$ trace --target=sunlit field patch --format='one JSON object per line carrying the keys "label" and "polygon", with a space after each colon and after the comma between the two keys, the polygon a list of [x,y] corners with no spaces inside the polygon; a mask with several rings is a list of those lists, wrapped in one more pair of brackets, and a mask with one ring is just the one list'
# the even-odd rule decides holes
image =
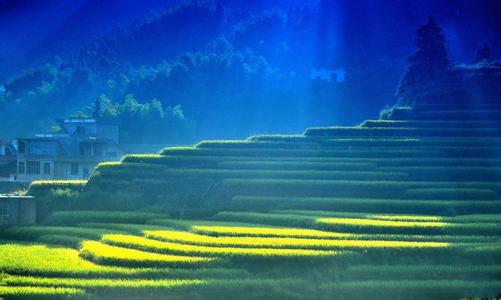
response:
{"label": "sunlit field patch", "polygon": [[243,236],[279,237],[290,237],[313,238],[340,238],[349,237],[351,234],[343,233],[339,233],[331,232],[309,229],[287,228],[254,227],[221,226],[206,226],[194,225],[191,230],[198,233],[213,235]]}
{"label": "sunlit field patch", "polygon": [[333,225],[342,225],[362,227],[376,226],[379,227],[418,227],[429,228],[444,227],[450,225],[444,222],[426,221],[390,221],[392,219],[386,220],[378,220],[355,218],[318,218],[316,221],[317,223]]}
{"label": "sunlit field patch", "polygon": [[212,247],[188,244],[182,244],[169,241],[163,238],[165,235],[152,233],[153,234],[146,234],[147,237],[158,238],[164,240],[162,241],[128,235],[118,235],[110,234],[103,237],[104,242],[124,247],[135,248],[149,251],[180,254],[185,255],[214,256],[218,256],[241,257],[273,259],[288,258],[323,258],[336,256],[342,253],[335,251],[327,251],[303,249],[288,249],[256,248],[245,248],[237,247],[240,245],[227,245],[223,247],[222,245]]}
{"label": "sunlit field patch", "polygon": [[179,231],[145,231],[146,236],[174,242],[178,242],[192,244],[218,246],[253,247],[290,248],[323,249],[350,248],[444,248],[449,246],[449,243],[437,242],[425,242],[370,240],[334,240],[316,239],[294,238],[282,237],[278,238],[268,237],[215,237]]}
{"label": "sunlit field patch", "polygon": [[212,258],[172,255],[166,255],[141,251],[137,250],[118,247],[108,245],[93,241],[84,241],[79,251],[81,256],[94,262],[102,264],[124,266],[161,266],[182,267],[199,266],[206,265],[214,260]]}
{"label": "sunlit field patch", "polygon": [[43,245],[4,244],[0,246],[0,273],[3,272],[10,274],[47,276],[62,277],[91,277],[136,278],[205,278],[209,277],[218,278],[239,278],[249,276],[245,270],[228,268],[222,269],[215,268],[207,269],[198,268],[194,269],[150,268],[134,268],[99,265],[80,257],[77,250],[58,247],[50,247]]}

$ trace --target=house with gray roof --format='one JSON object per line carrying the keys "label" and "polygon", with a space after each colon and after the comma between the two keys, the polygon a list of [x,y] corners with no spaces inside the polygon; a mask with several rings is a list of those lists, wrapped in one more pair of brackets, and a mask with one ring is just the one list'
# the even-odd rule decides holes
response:
{"label": "house with gray roof", "polygon": [[57,120],[61,130],[56,134],[38,134],[33,137],[15,139],[13,145],[17,153],[17,179],[22,182],[29,182],[35,180],[62,180],[85,179],[90,175],[93,169],[101,161],[119,161],[123,154],[119,146],[119,123],[106,121],[93,118],[68,118]]}

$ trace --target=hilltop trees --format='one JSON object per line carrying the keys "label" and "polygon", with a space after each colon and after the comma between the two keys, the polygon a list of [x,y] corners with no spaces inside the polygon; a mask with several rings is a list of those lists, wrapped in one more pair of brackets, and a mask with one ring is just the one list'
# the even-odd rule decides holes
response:
{"label": "hilltop trees", "polygon": [[415,40],[416,50],[409,58],[409,66],[402,78],[397,91],[397,95],[403,104],[414,104],[416,95],[424,91],[426,86],[439,80],[449,73],[451,64],[448,57],[448,53],[445,44],[444,36],[441,29],[437,24],[433,17],[429,17],[428,21],[425,25],[421,26],[417,29],[417,34]]}

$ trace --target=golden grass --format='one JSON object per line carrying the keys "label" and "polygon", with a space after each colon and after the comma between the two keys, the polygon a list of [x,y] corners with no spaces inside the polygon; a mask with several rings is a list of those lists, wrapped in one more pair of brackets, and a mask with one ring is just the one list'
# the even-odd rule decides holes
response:
{"label": "golden grass", "polygon": [[[162,241],[130,235],[114,234],[107,234],[102,237],[104,242],[127,247],[137,248],[152,251],[157,251],[171,253],[177,253],[187,255],[222,256],[239,256],[262,257],[325,257],[338,255],[341,252],[333,251],[310,250],[302,249],[282,249],[260,248],[217,247],[182,244],[166,241]],[[159,237],[158,234],[152,237]],[[152,236],[147,234],[148,237]]]}
{"label": "golden grass", "polygon": [[68,278],[46,277],[20,276],[8,275],[4,278],[4,282],[8,285],[37,286],[41,286],[45,287],[50,286],[64,287],[81,288],[133,288],[156,287],[160,287],[167,288],[172,287],[189,286],[203,284],[204,280],[192,279],[188,280],[170,279],[158,279],[154,280],[150,279],[110,279]]}
{"label": "golden grass", "polygon": [[317,218],[316,222],[321,224],[338,225],[344,225],[362,227],[407,227],[411,228],[415,227],[424,228],[437,228],[449,226],[451,224],[444,222],[437,222],[425,221],[421,222],[415,221],[401,221],[379,220],[370,219],[354,218]]}
{"label": "golden grass", "polygon": [[369,218],[374,219],[386,220],[395,221],[401,221],[420,222],[439,222],[444,220],[444,218],[440,216],[433,216],[413,215],[370,215]]}
{"label": "golden grass", "polygon": [[337,240],[315,239],[277,237],[217,237],[202,235],[188,232],[176,231],[143,231],[146,236],[163,240],[182,243],[204,245],[230,247],[250,247],[289,248],[312,249],[360,248],[444,248],[449,246],[449,243],[437,242],[396,241],[372,240]]}
{"label": "golden grass", "polygon": [[350,236],[352,234],[344,233],[339,233],[331,232],[309,229],[287,228],[254,227],[224,226],[203,226],[195,225],[191,227],[194,232],[205,234],[214,235],[241,236],[251,236],[274,237],[290,237],[313,238],[345,238]]}
{"label": "golden grass", "polygon": [[124,248],[107,245],[96,241],[84,241],[79,252],[82,257],[86,258],[98,263],[118,265],[149,266],[188,266],[205,264],[214,260],[211,258],[173,255],[168,255],[153,253],[131,249]]}

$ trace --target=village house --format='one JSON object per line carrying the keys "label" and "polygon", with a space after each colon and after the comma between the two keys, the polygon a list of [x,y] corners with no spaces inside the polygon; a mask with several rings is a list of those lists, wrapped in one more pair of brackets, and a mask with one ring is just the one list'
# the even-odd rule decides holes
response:
{"label": "village house", "polygon": [[119,146],[119,127],[117,123],[91,118],[69,118],[57,120],[61,130],[58,134],[39,134],[29,138],[19,138],[14,140],[13,145],[17,152],[17,179],[22,182],[29,182],[35,180],[87,179],[98,162],[120,160],[122,152]]}

